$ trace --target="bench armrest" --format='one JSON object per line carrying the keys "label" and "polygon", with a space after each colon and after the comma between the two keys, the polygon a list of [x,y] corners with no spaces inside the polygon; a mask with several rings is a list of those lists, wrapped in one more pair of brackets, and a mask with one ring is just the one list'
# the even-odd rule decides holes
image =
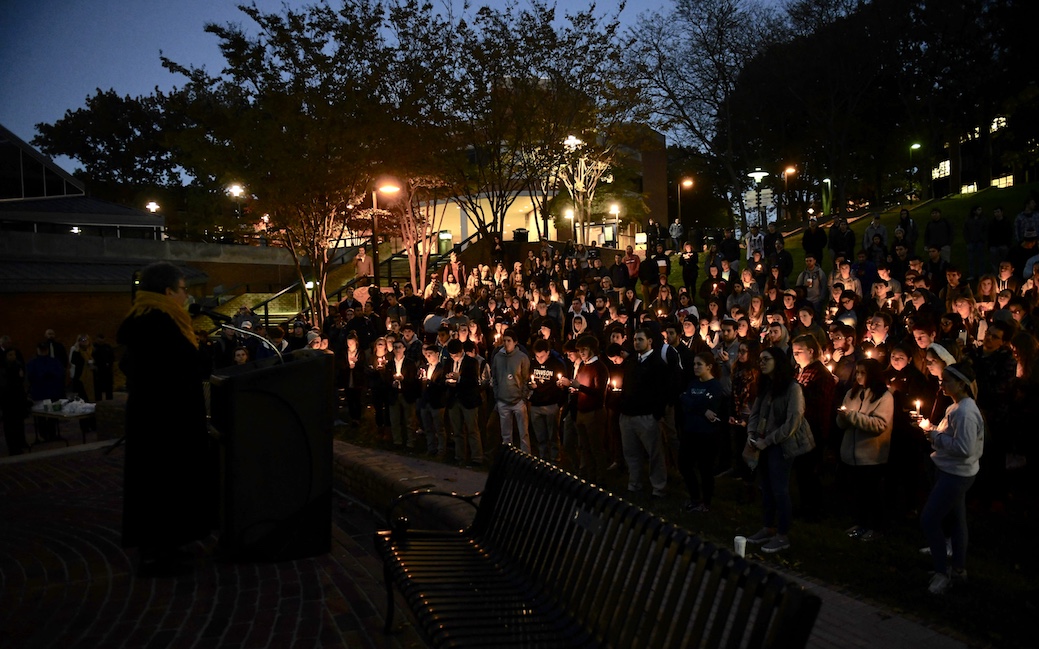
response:
{"label": "bench armrest", "polygon": [[385,519],[389,525],[394,535],[406,533],[409,521],[405,516],[394,518],[394,511],[406,502],[420,497],[435,496],[449,498],[462,501],[477,509],[478,505],[475,501],[481,497],[482,491],[471,494],[461,494],[453,492],[430,489],[416,489],[400,495],[395,498],[388,508]]}

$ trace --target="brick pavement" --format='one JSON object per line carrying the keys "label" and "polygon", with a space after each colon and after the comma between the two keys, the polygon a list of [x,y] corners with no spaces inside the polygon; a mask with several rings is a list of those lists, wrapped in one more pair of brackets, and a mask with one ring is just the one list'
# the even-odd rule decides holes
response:
{"label": "brick pavement", "polygon": [[122,451],[105,456],[92,444],[74,452],[0,464],[0,619],[0,647],[109,648],[128,647],[420,647],[424,645],[404,615],[399,617],[394,635],[383,635],[385,598],[380,563],[371,545],[375,519],[352,500],[336,497],[332,553],[323,557],[268,564],[229,564],[212,559],[215,537],[191,546],[194,574],[174,579],[139,580],[132,577],[132,558],[120,546]]}
{"label": "brick pavement", "polygon": [[[137,580],[132,577],[131,558],[119,546],[122,451],[104,457],[99,449],[105,444],[90,444],[54,454],[34,453],[23,459],[0,460],[0,605],[0,646],[20,647],[423,647],[407,616],[398,614],[394,635],[382,635],[384,592],[379,561],[370,541],[377,520],[354,499],[337,497],[334,504],[333,550],[328,556],[273,564],[228,564],[213,560],[214,537],[192,547],[195,573],[176,579]],[[381,508],[397,493],[419,486],[472,493],[481,487],[486,474],[453,466],[335,442],[336,471],[338,486]],[[810,647],[889,647],[938,648],[967,646],[945,634],[818,583],[806,581],[805,586],[823,597],[823,606],[809,643]],[[436,502],[425,509],[453,526],[465,521],[470,510]],[[398,596],[398,611],[406,610]]]}

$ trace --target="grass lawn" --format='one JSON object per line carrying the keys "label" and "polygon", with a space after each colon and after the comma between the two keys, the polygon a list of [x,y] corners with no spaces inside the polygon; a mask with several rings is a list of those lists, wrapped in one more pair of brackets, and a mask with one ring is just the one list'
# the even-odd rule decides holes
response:
{"label": "grass lawn", "polygon": [[[755,560],[820,581],[849,594],[871,600],[898,614],[950,629],[972,645],[1007,647],[1037,646],[1031,616],[1036,610],[1037,559],[1022,543],[1036,537],[1039,527],[1022,503],[1010,502],[1003,514],[970,512],[969,583],[940,598],[926,593],[931,560],[917,551],[925,542],[916,517],[894,520],[881,538],[869,543],[848,539],[843,531],[852,525],[844,495],[834,475],[823,477],[827,518],[816,524],[795,520],[791,533],[792,547],[787,551],[768,556],[749,546],[747,555]],[[626,475],[619,471],[611,472],[602,487],[684,527],[706,540],[729,547],[735,534],[751,535],[761,527],[760,494],[749,503],[742,482],[729,478],[718,478],[711,513],[690,515],[681,509],[687,495],[680,475],[672,469],[669,476],[669,497],[651,500],[647,490],[633,495],[626,490]],[[348,442],[394,452],[391,444],[377,436],[369,408],[360,427],[339,427],[336,437]],[[494,421],[483,434],[488,455],[499,434]],[[798,500],[795,483],[793,487],[795,507]],[[417,441],[420,453],[425,442]]]}

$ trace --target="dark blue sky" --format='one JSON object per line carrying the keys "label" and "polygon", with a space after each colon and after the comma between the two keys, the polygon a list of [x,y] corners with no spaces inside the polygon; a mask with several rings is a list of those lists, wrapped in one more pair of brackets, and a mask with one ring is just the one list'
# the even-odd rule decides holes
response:
{"label": "dark blue sky", "polygon": [[[0,123],[28,142],[35,136],[36,123],[57,121],[67,110],[79,108],[96,89],[114,88],[120,95],[148,95],[156,86],[166,89],[182,81],[160,67],[160,52],[179,63],[207,66],[211,70],[219,69],[220,59],[215,37],[202,31],[206,23],[244,22],[235,0],[0,0]],[[670,4],[667,0],[631,0],[624,14],[630,22],[638,13]],[[286,4],[294,7],[308,3],[301,0],[254,0],[262,10],[277,11]],[[560,0],[559,8],[587,6],[587,2]],[[601,0],[597,5],[605,11],[615,9],[617,0]],[[73,166],[68,159],[57,161],[71,172]],[[490,0],[481,4],[498,4],[497,0]]]}

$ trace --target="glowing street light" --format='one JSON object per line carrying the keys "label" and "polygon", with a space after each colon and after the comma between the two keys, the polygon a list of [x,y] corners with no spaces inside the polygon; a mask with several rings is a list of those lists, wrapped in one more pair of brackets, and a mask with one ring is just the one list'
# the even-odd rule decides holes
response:
{"label": "glowing street light", "polygon": [[242,185],[236,183],[231,185],[227,188],[227,192],[234,198],[236,206],[236,213],[238,218],[241,219],[241,198],[244,194],[245,190]]}
{"label": "glowing street light", "polygon": [[784,188],[784,198],[785,218],[790,221],[790,218],[788,184],[788,177],[796,173],[796,168],[792,166],[788,166],[783,172]]}
{"label": "glowing street light", "polygon": [[748,173],[748,176],[754,179],[755,183],[755,190],[757,199],[757,205],[759,213],[759,219],[760,225],[764,226],[767,222],[761,202],[761,191],[759,187],[761,180],[769,175],[767,172],[762,171],[759,166],[755,171]]}
{"label": "glowing street light", "polygon": [[379,242],[377,237],[378,221],[378,211],[377,194],[381,192],[385,194],[395,194],[400,191],[400,187],[389,182],[385,183],[372,190],[373,209],[372,218],[372,251],[373,277],[376,287],[380,286]]}
{"label": "glowing street light", "polygon": [[678,208],[677,215],[680,224],[682,222],[681,215],[681,209],[682,205],[681,200],[681,194],[683,186],[687,189],[692,187],[694,183],[693,179],[689,178],[684,178],[679,182],[677,187],[678,197]]}
{"label": "glowing street light", "polygon": [[157,212],[160,208],[160,206],[156,201],[151,201],[144,206],[153,214]]}
{"label": "glowing street light", "polygon": [[915,168],[913,164],[913,152],[921,148],[921,144],[917,143],[912,143],[909,150],[910,174],[910,183],[909,202],[912,203],[913,194],[915,193],[914,186],[915,188]]}

